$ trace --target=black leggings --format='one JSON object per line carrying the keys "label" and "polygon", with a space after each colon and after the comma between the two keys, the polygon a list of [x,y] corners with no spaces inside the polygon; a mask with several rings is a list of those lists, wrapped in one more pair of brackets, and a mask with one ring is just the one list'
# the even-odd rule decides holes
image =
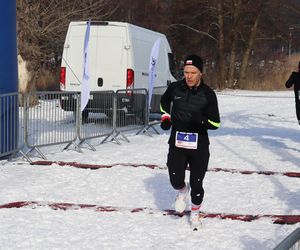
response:
{"label": "black leggings", "polygon": [[209,158],[209,145],[200,148],[196,150],[178,148],[170,144],[169,149],[167,163],[169,174],[170,182],[174,189],[178,190],[183,188],[185,185],[185,172],[189,164],[190,171],[190,175],[191,197],[192,204],[199,205],[202,203],[204,195],[203,182],[204,177],[207,170]]}

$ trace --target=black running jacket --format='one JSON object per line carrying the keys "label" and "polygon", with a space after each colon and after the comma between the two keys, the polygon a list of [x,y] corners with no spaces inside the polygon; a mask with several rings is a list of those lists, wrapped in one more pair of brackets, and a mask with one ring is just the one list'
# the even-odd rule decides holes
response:
{"label": "black running jacket", "polygon": [[201,84],[197,87],[189,88],[184,79],[179,81],[171,83],[161,98],[160,108],[161,114],[171,114],[172,129],[169,144],[173,143],[175,139],[175,135],[176,131],[198,133],[199,137],[198,144],[203,145],[209,144],[207,129],[216,129],[220,127],[220,119],[217,98],[215,92],[201,80]]}

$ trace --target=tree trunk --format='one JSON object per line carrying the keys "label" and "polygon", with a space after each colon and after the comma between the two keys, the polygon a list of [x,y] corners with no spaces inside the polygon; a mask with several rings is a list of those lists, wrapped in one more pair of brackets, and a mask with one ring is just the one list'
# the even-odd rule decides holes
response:
{"label": "tree trunk", "polygon": [[258,28],[259,21],[260,17],[260,12],[256,17],[253,25],[251,31],[249,39],[247,45],[246,43],[246,48],[243,55],[240,71],[239,78],[240,87],[243,88],[244,88],[245,81],[246,77],[246,72],[249,62],[250,53],[253,47],[255,41],[256,35]]}
{"label": "tree trunk", "polygon": [[218,38],[218,48],[219,52],[218,61],[217,65],[219,66],[218,80],[218,84],[217,85],[219,89],[223,89],[226,87],[225,78],[225,63],[226,65],[225,56],[225,48],[224,29],[224,25],[223,6],[223,2],[222,0],[218,0],[217,4],[218,16],[218,23],[219,27]]}
{"label": "tree trunk", "polygon": [[228,84],[227,84],[230,88],[234,87],[234,74],[235,70],[236,52],[236,47],[237,35],[236,31],[233,31],[233,36],[231,48],[230,55],[230,60],[228,74]]}
{"label": "tree trunk", "polygon": [[232,88],[233,87],[234,87],[235,82],[234,78],[235,70],[236,64],[235,66],[236,60],[237,55],[236,57],[237,51],[236,53],[237,46],[238,32],[240,31],[241,27],[241,22],[242,8],[242,4],[241,0],[234,0],[232,9],[233,23],[232,28],[230,34],[231,41],[230,44],[231,44],[230,49],[230,58],[228,74],[228,87]]}

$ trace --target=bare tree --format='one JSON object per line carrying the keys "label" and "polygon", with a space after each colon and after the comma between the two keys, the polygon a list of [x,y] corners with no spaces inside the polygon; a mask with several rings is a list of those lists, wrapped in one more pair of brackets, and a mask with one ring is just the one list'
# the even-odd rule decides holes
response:
{"label": "bare tree", "polygon": [[25,60],[29,62],[29,71],[34,72],[33,76],[32,83],[38,80],[41,73],[42,68],[51,65],[54,69],[59,62],[65,37],[69,22],[73,20],[105,19],[110,17],[118,7],[117,1],[101,0],[89,0],[85,1],[77,0],[72,1],[70,0],[17,0],[17,12],[18,34],[18,46],[19,52]]}
{"label": "bare tree", "polygon": [[85,0],[17,0],[18,40],[19,53],[29,64],[30,71],[38,75],[45,65],[52,65],[55,69],[59,64],[67,28],[70,21],[77,20],[111,20],[124,21],[165,33],[168,37],[178,62],[184,58],[187,54],[194,53],[200,54],[206,61],[206,76],[213,81],[218,88],[235,87],[246,88],[247,72],[250,66],[265,58],[274,57],[279,49],[281,54],[287,53],[286,47],[293,45],[293,50],[300,49],[300,39],[296,35],[296,30],[293,30],[293,35],[289,28],[299,24],[300,5],[299,0],[245,0],[150,0],[145,2],[138,0]]}
{"label": "bare tree", "polygon": [[218,0],[217,3],[217,13],[218,33],[218,63],[219,67],[218,82],[218,87],[221,89],[225,88],[225,66],[226,62],[225,55],[225,44],[224,25],[224,17],[223,2],[222,0]]}

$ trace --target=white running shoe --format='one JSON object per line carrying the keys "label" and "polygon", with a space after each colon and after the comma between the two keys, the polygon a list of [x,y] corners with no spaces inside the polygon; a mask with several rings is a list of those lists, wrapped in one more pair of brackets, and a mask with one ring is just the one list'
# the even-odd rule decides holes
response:
{"label": "white running shoe", "polygon": [[176,197],[175,204],[175,208],[176,212],[181,213],[183,213],[186,208],[189,195],[189,189],[190,189],[188,184],[186,184],[186,191],[184,192],[178,192],[177,196]]}
{"label": "white running shoe", "polygon": [[201,217],[201,213],[200,215],[199,210],[195,210],[197,211],[191,211],[190,216],[190,222],[192,227],[194,231],[196,231],[200,228],[202,227]]}

